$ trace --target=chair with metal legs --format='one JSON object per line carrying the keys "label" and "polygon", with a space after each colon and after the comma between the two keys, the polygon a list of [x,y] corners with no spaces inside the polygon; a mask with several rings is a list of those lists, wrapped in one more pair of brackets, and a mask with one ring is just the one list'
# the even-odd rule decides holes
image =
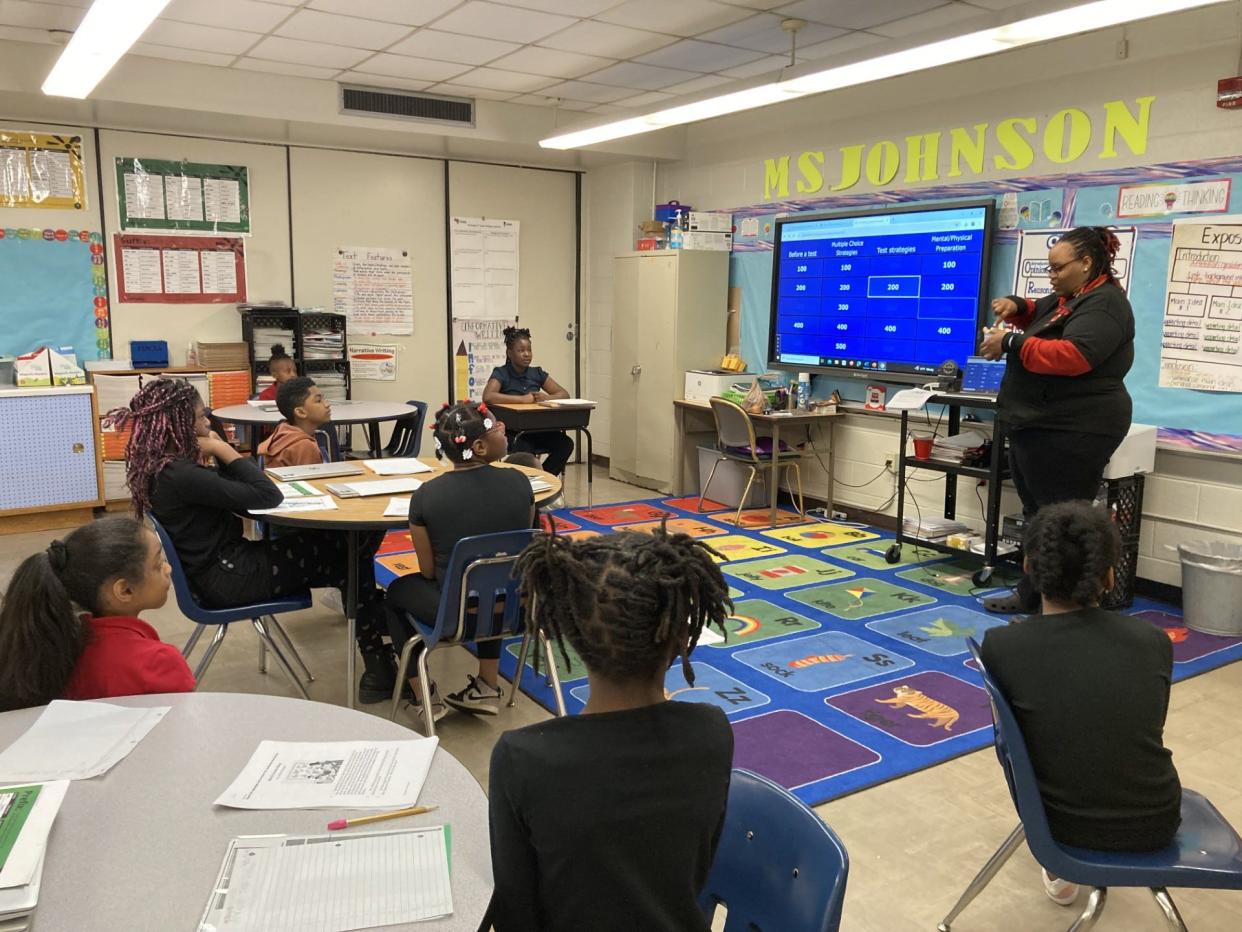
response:
{"label": "chair with metal legs", "polygon": [[[761,450],[751,419],[740,405],[719,397],[714,397],[709,400],[716,426],[717,436],[717,457],[703,486],[696,509],[700,512],[719,464],[728,461],[737,462],[749,469],[749,476],[740,499],[734,523],[740,526],[741,516],[756,478],[763,484],[769,495],[778,497],[780,470],[793,470],[797,483],[798,497],[797,512],[802,515],[805,511],[800,469],[801,452],[792,450],[784,452],[774,449],[768,454]],[[772,466],[772,457],[777,457],[776,488],[767,489],[766,471]]]}
{"label": "chair with metal legs", "polygon": [[1021,821],[978,874],[938,926],[939,932],[948,932],[953,921],[983,889],[1025,839],[1036,861],[1052,875],[1091,888],[1085,907],[1068,932],[1084,932],[1095,925],[1105,905],[1108,887],[1148,887],[1172,932],[1186,932],[1186,927],[1167,889],[1173,887],[1242,890],[1242,838],[1206,798],[1192,790],[1182,789],[1181,824],[1170,846],[1156,851],[1135,853],[1103,851],[1065,846],[1053,839],[1029,754],[1013,711],[994,680],[984,667],[977,642],[968,638],[967,643],[980,671],[992,704],[996,751]]}
{"label": "chair with metal legs", "polygon": [[158,520],[152,515],[147,516],[160,540],[171,568],[173,586],[179,610],[197,625],[181,653],[188,660],[206,628],[215,627],[215,634],[195,669],[195,678],[200,685],[231,624],[237,621],[249,620],[259,637],[261,647],[260,670],[266,673],[266,655],[269,651],[303,698],[310,699],[302,682],[290,663],[289,656],[300,667],[307,682],[313,681],[313,677],[276,618],[277,614],[307,609],[313,604],[309,592],[292,597],[244,606],[221,609],[208,609],[199,605],[193,594],[173,542]]}
{"label": "chair with metal legs", "polygon": [[[520,688],[532,639],[537,638],[539,642],[538,650],[542,652],[546,666],[546,681],[552,689],[558,717],[565,717],[567,713],[553,646],[547,637],[541,632],[536,633],[528,624],[521,643],[516,669],[507,706],[513,707]],[[533,608],[535,598],[532,594],[531,600]]]}

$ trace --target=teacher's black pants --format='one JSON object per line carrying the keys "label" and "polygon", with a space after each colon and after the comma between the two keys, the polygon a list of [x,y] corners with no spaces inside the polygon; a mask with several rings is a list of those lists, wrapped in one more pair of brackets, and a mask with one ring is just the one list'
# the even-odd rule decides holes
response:
{"label": "teacher's black pants", "polygon": [[527,452],[535,454],[547,454],[542,466],[545,471],[554,475],[562,475],[567,463],[574,450],[574,441],[563,431],[522,432],[511,444],[511,452]]}
{"label": "teacher's black pants", "polygon": [[[1037,428],[1013,429],[1009,435],[1009,464],[1012,478],[1023,507],[1023,513],[1028,522],[1042,507],[1063,501],[1080,500],[1092,501],[1096,496],[1106,465],[1125,435],[1108,435]],[[1038,611],[1039,595],[1035,591],[1028,576],[1024,574],[1016,590],[1027,610]]]}

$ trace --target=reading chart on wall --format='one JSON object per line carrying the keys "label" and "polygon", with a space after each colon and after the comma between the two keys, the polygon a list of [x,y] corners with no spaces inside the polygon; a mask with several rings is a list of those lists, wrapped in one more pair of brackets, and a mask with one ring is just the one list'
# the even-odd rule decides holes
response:
{"label": "reading chart on wall", "polygon": [[83,173],[81,136],[61,135],[0,130],[0,208],[84,209],[86,205],[86,192]]}
{"label": "reading chart on wall", "polygon": [[119,301],[125,303],[234,303],[247,300],[244,241],[237,237],[136,235],[114,233],[114,249]]}
{"label": "reading chart on wall", "polygon": [[349,329],[372,334],[412,334],[414,316],[412,266],[409,251],[400,249],[365,247],[342,247],[337,250],[333,265],[333,305],[336,312],[347,316]]}
{"label": "reading chart on wall", "polygon": [[459,319],[516,319],[518,315],[520,221],[500,219],[453,217],[450,226],[450,255],[452,302],[452,317]]}
{"label": "reading chart on wall", "polygon": [[1219,222],[1182,222],[1174,224],[1169,262],[1160,357],[1159,386],[1222,392],[1242,392],[1242,217],[1228,217]]}
{"label": "reading chart on wall", "polygon": [[453,323],[452,342],[454,349],[454,396],[455,400],[480,399],[492,370],[506,363],[506,351],[503,332],[504,328],[517,325],[517,319],[455,319]]}
{"label": "reading chart on wall", "polygon": [[158,230],[247,234],[251,233],[248,176],[247,167],[141,158],[116,158],[116,174],[118,210],[122,230]]}
{"label": "reading chart on wall", "polygon": [[[1019,232],[1018,256],[1015,267],[1014,294],[1037,301],[1053,292],[1048,272],[1048,252],[1069,229],[1024,229]],[[1133,227],[1112,228],[1120,244],[1113,266],[1119,284],[1128,294],[1137,230]]]}

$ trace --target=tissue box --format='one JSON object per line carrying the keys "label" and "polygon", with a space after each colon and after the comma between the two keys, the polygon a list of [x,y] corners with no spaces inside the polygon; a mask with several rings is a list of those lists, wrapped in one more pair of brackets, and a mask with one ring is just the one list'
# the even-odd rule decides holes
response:
{"label": "tissue box", "polygon": [[41,347],[34,352],[17,357],[14,363],[15,382],[18,387],[29,387],[80,384],[86,384],[85,372],[78,366],[75,355],[60,353],[47,347]]}

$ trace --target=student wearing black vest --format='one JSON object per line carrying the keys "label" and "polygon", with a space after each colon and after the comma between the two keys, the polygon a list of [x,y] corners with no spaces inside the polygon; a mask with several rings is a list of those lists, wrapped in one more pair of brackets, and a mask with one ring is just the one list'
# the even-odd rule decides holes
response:
{"label": "student wearing black vest", "polygon": [[[1119,246],[1116,236],[1105,227],[1079,227],[1063,235],[1049,250],[1048,271],[1054,292],[1036,301],[1015,295],[991,303],[997,321],[1020,329],[990,331],[979,352],[989,359],[1008,359],[998,398],[998,416],[1009,429],[1009,466],[1028,522],[1044,506],[1061,501],[1094,499],[1108,461],[1130,428],[1132,403],[1123,381],[1133,362],[1135,326],[1132,308],[1111,267]],[[993,612],[1035,612],[1039,606],[1039,595],[1025,576],[1013,594],[983,602]]]}

